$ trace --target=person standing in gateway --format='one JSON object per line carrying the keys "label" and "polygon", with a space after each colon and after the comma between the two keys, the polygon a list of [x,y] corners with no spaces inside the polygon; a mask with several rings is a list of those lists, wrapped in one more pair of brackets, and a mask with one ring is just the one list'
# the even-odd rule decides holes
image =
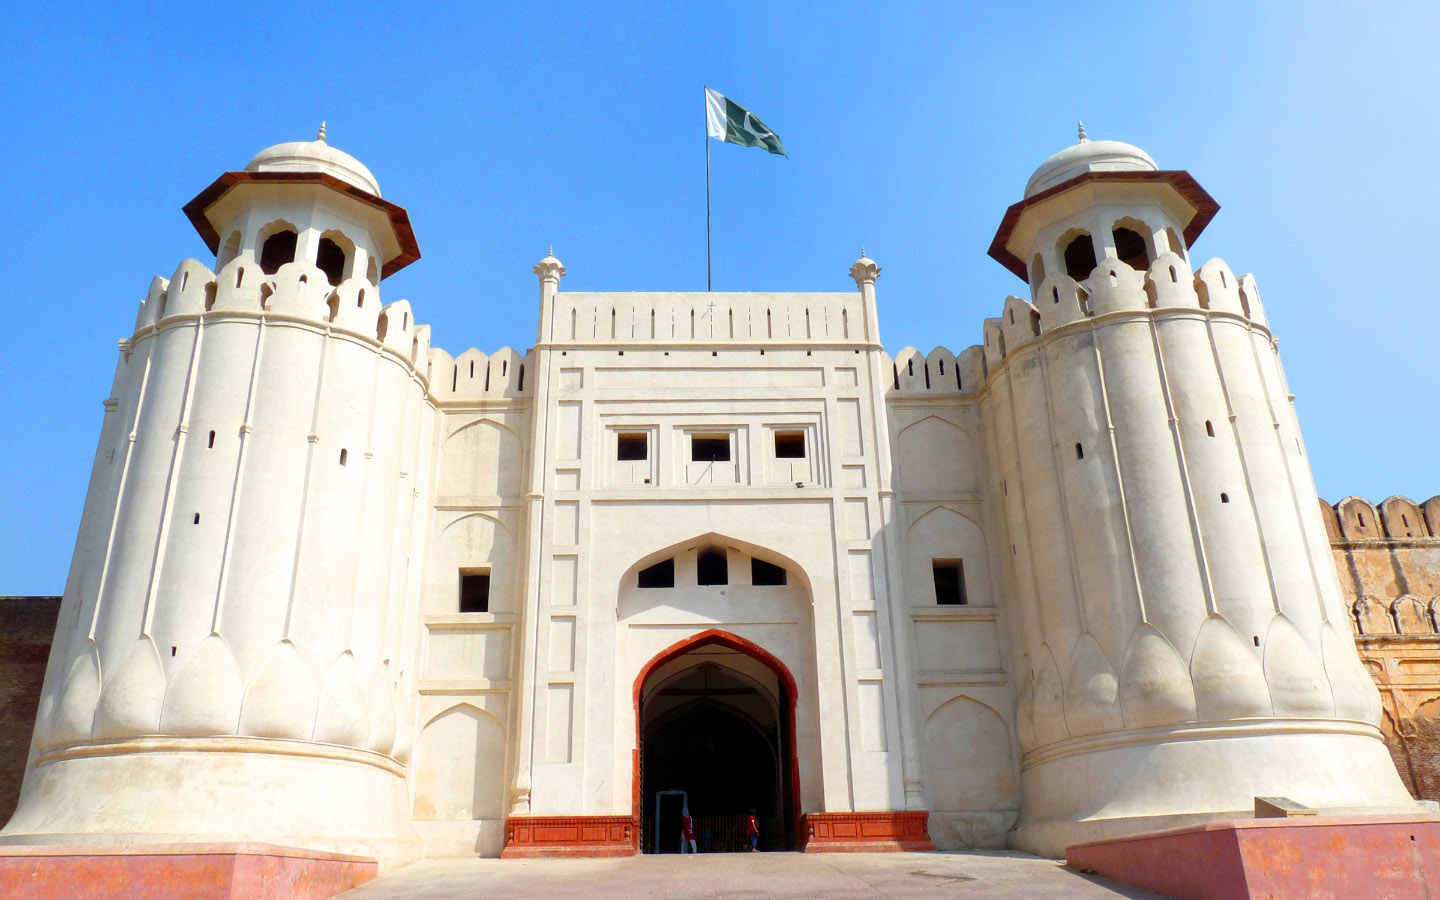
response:
{"label": "person standing in gateway", "polygon": [[746,852],[755,852],[758,847],[758,826],[755,809],[751,809],[747,817],[746,826],[747,831],[746,840]]}
{"label": "person standing in gateway", "polygon": [[680,850],[681,854],[689,853],[693,854],[698,853],[693,819],[687,805],[681,811],[681,831]]}

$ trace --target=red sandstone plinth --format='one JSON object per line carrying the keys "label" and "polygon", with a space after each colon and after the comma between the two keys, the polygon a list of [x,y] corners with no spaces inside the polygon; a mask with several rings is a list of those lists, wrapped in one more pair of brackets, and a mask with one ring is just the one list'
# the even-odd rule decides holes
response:
{"label": "red sandstone plinth", "polygon": [[505,846],[500,856],[505,859],[520,858],[561,857],[598,858],[632,856],[638,852],[635,823],[631,816],[515,816],[507,818]]}
{"label": "red sandstone plinth", "polygon": [[205,844],[141,844],[110,846],[0,846],[0,896],[10,900],[298,900],[322,900],[376,878],[378,866],[376,859],[257,843],[213,843]]}
{"label": "red sandstone plinth", "polygon": [[1429,815],[1282,818],[1223,821],[1073,845],[1067,848],[1067,864],[1072,867],[1182,900],[1241,900],[1245,898],[1334,900],[1410,900],[1440,896],[1440,817]]}
{"label": "red sandstone plinth", "polygon": [[804,835],[803,852],[874,852],[897,851],[932,851],[936,848],[928,835],[928,811],[888,811],[807,813],[801,818]]}

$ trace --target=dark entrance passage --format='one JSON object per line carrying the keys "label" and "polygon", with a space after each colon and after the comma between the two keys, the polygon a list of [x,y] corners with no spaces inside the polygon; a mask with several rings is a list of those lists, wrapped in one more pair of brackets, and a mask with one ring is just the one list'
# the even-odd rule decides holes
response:
{"label": "dark entrance passage", "polygon": [[680,851],[680,812],[682,800],[688,802],[701,852],[733,852],[745,849],[746,820],[751,809],[756,812],[762,850],[784,850],[794,847],[794,791],[790,687],[765,664],[731,647],[712,644],[682,653],[654,669],[640,690],[640,732],[639,761],[642,852],[676,853]]}

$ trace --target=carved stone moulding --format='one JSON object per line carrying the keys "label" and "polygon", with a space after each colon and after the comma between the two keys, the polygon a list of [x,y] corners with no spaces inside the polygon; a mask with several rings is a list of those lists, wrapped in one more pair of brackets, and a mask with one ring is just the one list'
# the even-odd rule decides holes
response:
{"label": "carved stone moulding", "polygon": [[928,834],[928,810],[882,811],[807,813],[802,818],[803,852],[856,852],[933,851],[935,847]]}
{"label": "carved stone moulding", "polygon": [[504,848],[500,856],[504,859],[550,857],[590,858],[631,856],[637,853],[637,826],[631,816],[513,816],[506,819]]}

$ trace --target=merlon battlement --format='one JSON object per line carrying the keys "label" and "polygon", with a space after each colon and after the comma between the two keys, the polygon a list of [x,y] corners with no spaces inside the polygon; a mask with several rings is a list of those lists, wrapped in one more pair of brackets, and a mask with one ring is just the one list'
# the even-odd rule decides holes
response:
{"label": "merlon battlement", "polygon": [[999,366],[1013,351],[1052,331],[1078,321],[1112,313],[1149,310],[1190,309],[1227,313],[1242,317],[1268,331],[1268,323],[1253,275],[1236,276],[1222,259],[1212,259],[1195,272],[1181,255],[1169,251],[1159,254],[1146,271],[1138,271],[1116,258],[1104,258],[1086,279],[1078,281],[1063,273],[1047,275],[1036,290],[1034,303],[1015,296],[1007,297],[1001,316],[984,321],[984,347],[987,369]]}
{"label": "merlon battlement", "polygon": [[375,342],[416,367],[424,376],[430,338],[429,326],[416,324],[408,300],[401,300],[382,306],[379,288],[365,277],[352,277],[332,286],[323,270],[305,261],[289,262],[270,275],[251,259],[241,257],[225,265],[218,275],[195,259],[182,260],[169,280],[156,276],[136,315],[134,337],[137,341],[166,322],[188,317],[253,316],[268,315],[293,320],[300,320]]}
{"label": "merlon battlement", "polygon": [[974,396],[984,381],[983,349],[977,345],[972,345],[956,355],[943,346],[937,347],[926,356],[913,347],[905,347],[893,359],[887,354],[882,354],[882,366],[888,367],[892,382],[885,387],[888,399],[935,397]]}
{"label": "merlon battlement", "polygon": [[505,346],[489,355],[475,348],[468,349],[456,358],[440,348],[431,348],[429,352],[430,394],[438,402],[492,401],[533,395],[533,385],[526,380],[526,363],[528,356]]}

